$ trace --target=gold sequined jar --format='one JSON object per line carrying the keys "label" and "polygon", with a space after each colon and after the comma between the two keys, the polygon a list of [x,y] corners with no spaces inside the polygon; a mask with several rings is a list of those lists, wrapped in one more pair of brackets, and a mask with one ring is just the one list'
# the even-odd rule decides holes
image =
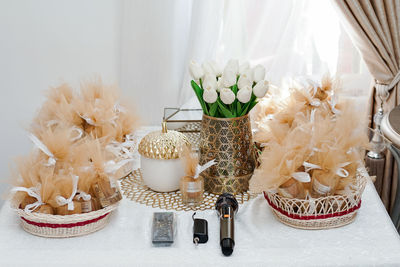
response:
{"label": "gold sequined jar", "polygon": [[141,167],[143,180],[146,185],[153,190],[159,192],[169,192],[178,190],[181,177],[184,176],[184,170],[183,165],[180,159],[184,147],[190,147],[190,142],[184,134],[171,130],[168,131],[164,121],[162,131],[151,132],[142,139],[139,145],[138,150],[141,156]]}
{"label": "gold sequined jar", "polygon": [[204,183],[205,191],[216,194],[221,194],[227,192],[235,194],[248,191],[249,180],[253,173],[255,166],[255,161],[251,127],[250,124],[249,115],[233,118],[217,118],[203,115],[200,137],[200,164],[202,165],[215,158],[217,164],[204,171],[201,175],[204,177]]}

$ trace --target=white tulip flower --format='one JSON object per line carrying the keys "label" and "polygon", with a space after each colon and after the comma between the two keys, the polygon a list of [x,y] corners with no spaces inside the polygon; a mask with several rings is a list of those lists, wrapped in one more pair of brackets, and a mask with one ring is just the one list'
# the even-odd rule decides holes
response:
{"label": "white tulip flower", "polygon": [[225,67],[224,71],[227,70],[231,70],[235,75],[239,73],[239,64],[238,60],[232,59],[230,59]]}
{"label": "white tulip flower", "polygon": [[268,91],[269,87],[269,82],[265,80],[261,80],[254,86],[253,91],[254,95],[259,98],[263,98]]}
{"label": "white tulip flower", "polygon": [[245,69],[245,70],[239,74],[243,75],[246,75],[247,77],[251,82],[252,84],[253,82],[253,70],[251,68],[247,68],[249,69]]}
{"label": "white tulip flower", "polygon": [[219,91],[223,88],[225,88],[222,77],[220,77],[217,82],[217,89],[216,87],[217,92],[221,92]]}
{"label": "white tulip flower", "polygon": [[205,74],[208,75],[206,74],[211,74],[215,76],[216,76],[214,69],[210,61],[206,62],[205,61],[202,65],[202,68]]}
{"label": "white tulip flower", "polygon": [[246,61],[242,63],[239,67],[239,74],[240,74],[242,75],[244,71],[247,71],[245,70],[250,69],[250,65],[248,61]]}
{"label": "white tulip flower", "polygon": [[220,64],[219,64],[215,61],[210,61],[210,63],[214,71],[214,74],[218,77],[220,77],[222,75],[223,71],[223,69]]}
{"label": "white tulip flower", "polygon": [[220,96],[221,100],[223,103],[228,105],[234,102],[235,98],[236,98],[235,95],[232,90],[227,88],[222,88],[220,92]]}
{"label": "white tulip flower", "polygon": [[218,95],[216,91],[217,90],[209,89],[204,89],[203,96],[204,101],[211,104],[216,102],[218,97]]}
{"label": "white tulip flower", "polygon": [[225,87],[230,87],[236,84],[236,76],[235,72],[229,69],[225,69],[223,73],[221,78]]}
{"label": "white tulip flower", "polygon": [[250,86],[251,88],[252,84],[252,81],[248,78],[246,74],[242,74],[239,78],[237,85],[238,83],[238,88],[241,89],[246,86]]}
{"label": "white tulip flower", "polygon": [[252,90],[250,86],[246,86],[244,87],[238,91],[237,96],[238,100],[243,103],[246,103],[250,101],[252,94]]}
{"label": "white tulip flower", "polygon": [[192,60],[191,59],[189,66],[189,71],[193,79],[197,81],[197,80],[201,79],[204,75],[204,72],[202,68],[196,61]]}
{"label": "white tulip flower", "polygon": [[253,72],[253,78],[254,82],[256,82],[257,83],[265,78],[265,69],[262,65],[258,65],[254,67]]}
{"label": "white tulip flower", "polygon": [[216,90],[217,88],[217,81],[215,75],[207,73],[204,77],[204,79],[202,83],[204,89],[209,89]]}

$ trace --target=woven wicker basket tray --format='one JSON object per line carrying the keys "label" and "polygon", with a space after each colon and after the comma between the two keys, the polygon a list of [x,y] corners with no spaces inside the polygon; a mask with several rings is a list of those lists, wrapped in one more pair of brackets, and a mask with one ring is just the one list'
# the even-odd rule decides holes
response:
{"label": "woven wicker basket tray", "polygon": [[357,175],[358,177],[354,192],[346,196],[339,196],[339,195],[323,197],[310,200],[298,199],[294,199],[283,197],[274,192],[264,192],[264,196],[277,219],[283,223],[296,228],[305,229],[326,229],[343,226],[353,222],[356,216],[357,212],[361,205],[361,196],[365,188],[367,182],[368,176],[365,172],[359,171]]}
{"label": "woven wicker basket tray", "polygon": [[118,202],[110,206],[93,212],[70,215],[52,215],[40,213],[27,213],[21,209],[16,209],[17,212],[21,220],[21,225],[24,230],[34,235],[45,237],[61,238],[79,236],[89,234],[99,230],[106,226],[109,221],[112,211],[116,209],[118,205]]}

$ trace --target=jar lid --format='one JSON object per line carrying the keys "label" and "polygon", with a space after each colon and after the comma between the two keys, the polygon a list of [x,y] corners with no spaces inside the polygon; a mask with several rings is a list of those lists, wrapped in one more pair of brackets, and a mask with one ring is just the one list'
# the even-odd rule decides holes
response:
{"label": "jar lid", "polygon": [[163,122],[163,127],[161,131],[152,132],[146,135],[141,141],[138,148],[139,153],[143,156],[153,159],[175,159],[179,158],[185,147],[190,147],[191,145],[187,137],[183,134],[179,132],[171,130],[167,132],[166,122]]}

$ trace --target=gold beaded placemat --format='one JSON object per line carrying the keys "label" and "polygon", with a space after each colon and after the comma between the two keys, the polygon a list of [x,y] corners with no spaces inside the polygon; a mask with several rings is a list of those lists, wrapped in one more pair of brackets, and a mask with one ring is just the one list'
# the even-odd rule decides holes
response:
{"label": "gold beaded placemat", "polygon": [[[155,208],[159,208],[168,210],[185,211],[190,211],[215,209],[215,205],[218,195],[213,195],[215,194],[205,192],[203,196],[204,200],[202,204],[198,206],[187,206],[183,204],[180,191],[170,192],[166,193],[156,192],[147,187],[142,180],[141,170],[137,169],[125,177],[120,180],[123,194],[127,199]],[[245,193],[234,195],[240,205],[245,202],[257,196],[246,191]]]}
{"label": "gold beaded placemat", "polygon": [[198,152],[200,140],[200,135],[201,123],[199,122],[192,122],[190,123],[189,123],[184,126],[177,129],[176,130],[183,133],[189,140],[192,145],[192,149]]}

